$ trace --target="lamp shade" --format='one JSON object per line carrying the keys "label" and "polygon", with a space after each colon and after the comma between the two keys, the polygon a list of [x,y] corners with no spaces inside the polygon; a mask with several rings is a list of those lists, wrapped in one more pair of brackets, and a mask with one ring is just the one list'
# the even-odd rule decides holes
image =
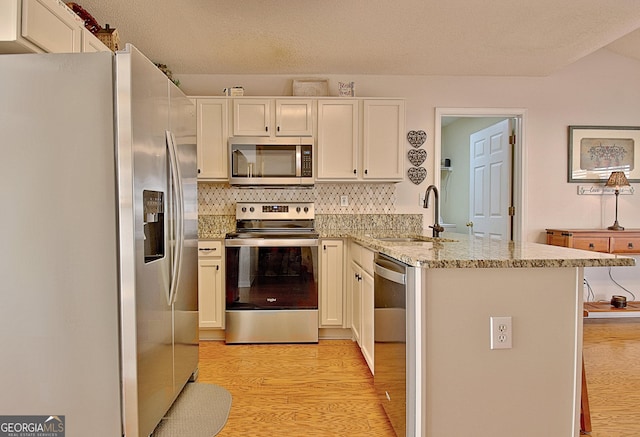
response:
{"label": "lamp shade", "polygon": [[623,171],[615,171],[611,173],[611,174],[605,185],[605,186],[610,187],[615,187],[628,186],[630,185]]}

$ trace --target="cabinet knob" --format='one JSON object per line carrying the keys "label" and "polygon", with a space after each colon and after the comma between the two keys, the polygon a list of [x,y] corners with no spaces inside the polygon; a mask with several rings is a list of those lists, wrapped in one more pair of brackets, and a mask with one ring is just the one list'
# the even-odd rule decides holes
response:
{"label": "cabinet knob", "polygon": [[268,132],[269,128],[268,130],[268,126],[265,126],[265,131]]}
{"label": "cabinet knob", "polygon": [[277,131],[280,132],[280,126],[277,126]]}
{"label": "cabinet knob", "polygon": [[368,170],[366,169],[365,168],[364,174],[368,174]]}
{"label": "cabinet knob", "polygon": [[199,170],[198,168],[197,173],[200,174],[201,172],[200,168]]}
{"label": "cabinet knob", "polygon": [[628,244],[628,248],[630,249],[634,249],[632,248],[634,247],[632,242],[629,242]]}
{"label": "cabinet knob", "polygon": [[216,265],[216,270],[219,270],[220,266],[218,265]]}
{"label": "cabinet knob", "polygon": [[587,246],[591,249],[594,249],[595,247],[594,243],[589,243],[589,246]]}
{"label": "cabinet knob", "polygon": [[357,170],[355,168],[353,171],[354,174],[357,174]]}
{"label": "cabinet knob", "polygon": [[323,250],[327,251],[326,250],[326,245],[323,245]]}

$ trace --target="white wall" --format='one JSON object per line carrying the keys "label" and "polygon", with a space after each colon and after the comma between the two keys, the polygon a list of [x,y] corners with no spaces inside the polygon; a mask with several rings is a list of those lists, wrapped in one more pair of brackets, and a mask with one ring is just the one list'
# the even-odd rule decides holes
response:
{"label": "white wall", "polygon": [[[640,62],[603,49],[547,77],[496,77],[321,75],[330,80],[330,95],[337,95],[337,81],[355,81],[356,95],[363,97],[401,97],[406,99],[406,130],[424,130],[429,135],[424,145],[429,155],[424,165],[428,172],[427,178],[419,187],[406,180],[398,185],[395,209],[397,213],[425,213],[425,224],[433,223],[433,211],[423,210],[418,197],[433,181],[433,161],[435,108],[526,108],[525,155],[525,226],[523,240],[545,243],[545,227],[605,228],[614,222],[614,196],[577,196],[577,183],[567,183],[568,142],[568,125],[640,126]],[[239,85],[245,87],[245,95],[265,96],[291,95],[291,80],[298,77],[279,75],[178,75],[183,90],[190,95],[221,95],[224,87]],[[619,196],[619,223],[628,228],[640,228],[640,197],[636,195]],[[637,191],[640,184],[634,184]]]}

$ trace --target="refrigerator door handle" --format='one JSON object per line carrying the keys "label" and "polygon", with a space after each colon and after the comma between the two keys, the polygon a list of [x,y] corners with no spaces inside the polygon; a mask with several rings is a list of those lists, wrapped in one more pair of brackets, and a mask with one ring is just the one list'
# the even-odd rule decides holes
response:
{"label": "refrigerator door handle", "polygon": [[173,252],[171,270],[171,282],[169,290],[168,305],[172,305],[176,299],[182,263],[182,257],[184,241],[184,205],[182,181],[181,172],[178,160],[175,138],[171,131],[165,131],[169,159],[170,179],[171,190],[173,190],[173,196],[174,208],[172,208],[173,216],[172,222],[174,227],[172,232],[175,239],[175,249]]}

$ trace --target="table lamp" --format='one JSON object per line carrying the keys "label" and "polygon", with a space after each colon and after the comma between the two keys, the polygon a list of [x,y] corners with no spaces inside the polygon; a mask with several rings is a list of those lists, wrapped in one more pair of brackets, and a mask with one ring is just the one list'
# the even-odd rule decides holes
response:
{"label": "table lamp", "polygon": [[605,185],[607,187],[614,187],[615,189],[616,202],[615,217],[615,221],[613,225],[608,227],[607,229],[616,231],[619,230],[624,230],[624,227],[620,226],[617,219],[618,213],[618,202],[619,190],[621,186],[628,186],[630,185],[623,171],[615,171],[611,173],[611,174]]}

